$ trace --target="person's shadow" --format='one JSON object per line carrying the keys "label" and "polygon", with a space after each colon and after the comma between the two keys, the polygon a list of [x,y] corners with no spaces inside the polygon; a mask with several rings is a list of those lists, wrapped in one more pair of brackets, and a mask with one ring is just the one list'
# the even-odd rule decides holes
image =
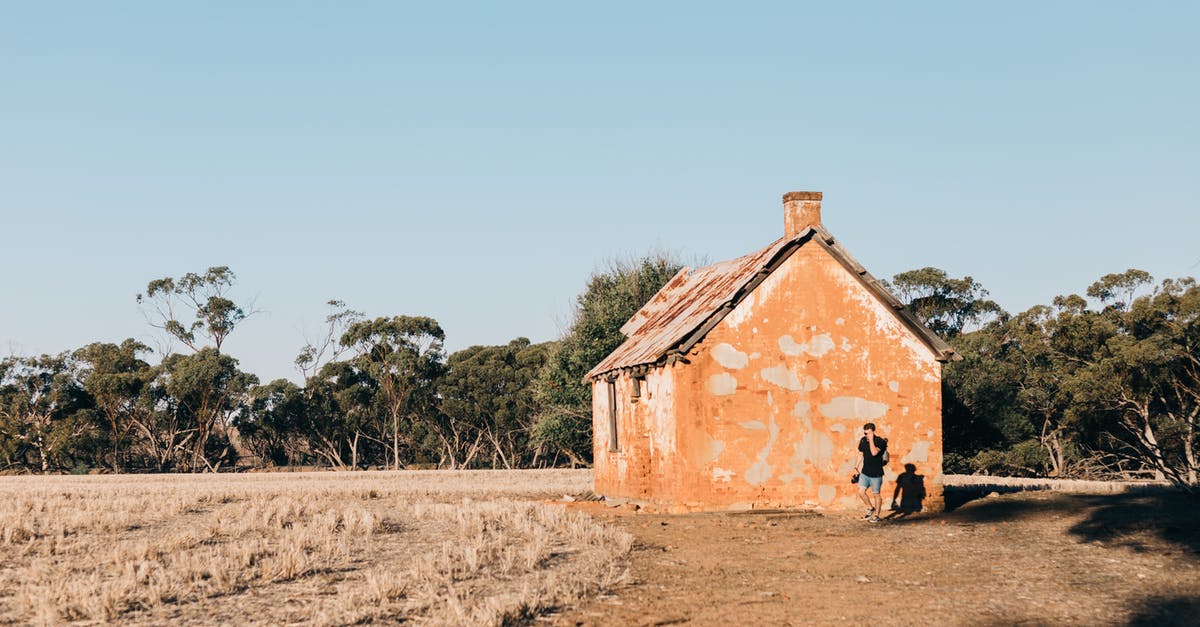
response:
{"label": "person's shadow", "polygon": [[887,518],[906,518],[922,510],[926,492],[923,475],[916,474],[916,465],[909,463],[904,466],[905,472],[897,476],[891,505],[892,513]]}

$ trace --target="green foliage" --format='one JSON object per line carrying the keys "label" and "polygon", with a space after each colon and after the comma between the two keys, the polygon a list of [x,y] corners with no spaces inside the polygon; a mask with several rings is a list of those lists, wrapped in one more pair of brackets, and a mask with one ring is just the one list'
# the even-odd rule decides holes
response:
{"label": "green foliage", "polygon": [[942,270],[930,266],[897,274],[887,286],[927,327],[947,339],[957,337],[969,326],[983,323],[994,317],[1002,317],[1004,313],[996,302],[983,298],[989,293],[969,276],[959,279],[951,278]]}
{"label": "green foliage", "polygon": [[73,459],[84,453],[94,435],[95,427],[87,410],[90,401],[75,375],[75,363],[67,353],[29,358],[10,357],[0,361],[0,451],[7,466],[20,465],[46,471],[74,466]]}
{"label": "green foliage", "polygon": [[405,465],[404,456],[411,462],[429,458],[423,455],[430,443],[430,425],[421,419],[435,411],[435,386],[444,369],[443,331],[436,321],[429,317],[397,316],[356,322],[350,325],[340,339],[340,344],[353,350],[356,355],[351,361],[352,366],[372,379],[377,384],[377,400],[383,412],[368,412],[374,432],[363,435],[386,447],[390,454],[392,468],[399,469]]}
{"label": "green foliage", "polygon": [[475,456],[491,456],[490,466],[510,468],[537,466],[541,452],[531,441],[534,420],[539,410],[532,385],[547,362],[552,347],[550,343],[534,344],[522,337],[500,346],[474,346],[452,354],[447,361],[446,371],[438,386],[442,419],[438,431],[442,452],[442,461],[453,467],[470,466]]}
{"label": "green foliage", "polygon": [[[1082,295],[1056,296],[1051,306],[1037,306],[1010,318],[1004,317],[951,341],[964,360],[945,366],[944,387],[947,466],[974,471],[1074,476],[1148,473],[1195,490],[1200,469],[1197,462],[1200,430],[1200,289],[1193,279],[1167,280],[1151,289],[1152,279],[1145,271],[1129,270],[1123,273],[1106,275],[1087,289],[1088,296],[1099,301],[1097,308]],[[1138,291],[1149,288],[1149,293],[1139,296]]]}
{"label": "green foliage", "polygon": [[[167,356],[157,370],[157,379],[170,401],[171,411],[192,433],[192,445],[190,463],[191,470],[209,469],[216,470],[221,464],[232,461],[233,451],[225,431],[233,415],[243,408],[246,392],[258,381],[256,376],[238,370],[236,359],[218,352],[215,348],[206,347],[191,355],[172,354]],[[217,441],[211,441],[214,435],[218,436]]]}
{"label": "green foliage", "polygon": [[[187,273],[177,280],[170,277],[150,281],[144,294],[137,294],[137,303],[152,307],[151,324],[161,329],[194,351],[200,350],[203,342],[197,334],[201,333],[208,338],[219,352],[225,339],[249,314],[240,306],[225,296],[237,278],[227,266],[209,267],[205,274]],[[187,310],[192,315],[183,317],[181,310]]]}

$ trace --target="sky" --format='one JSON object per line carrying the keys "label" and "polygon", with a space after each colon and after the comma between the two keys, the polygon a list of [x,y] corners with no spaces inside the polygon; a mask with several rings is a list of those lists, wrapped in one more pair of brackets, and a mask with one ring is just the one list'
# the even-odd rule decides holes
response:
{"label": "sky", "polygon": [[228,265],[238,276],[230,295],[258,311],[233,332],[222,349],[263,380],[299,377],[292,364],[305,339],[318,337],[330,298],[375,316],[430,315],[444,327],[448,351],[524,337],[548,341],[563,333],[589,274],[613,260],[662,250],[690,262],[732,259],[782,236],[782,193],[823,190],[823,223],[876,277],[929,266],[978,280],[1005,309],[1015,312],[1085,288],[1104,274],[1140,267],[1158,278],[1200,276],[1200,4],[1180,2],[839,3],[571,2],[207,2],[203,3],[11,1],[0,6],[0,353],[52,353],[129,337],[165,346],[134,298],[151,280]]}

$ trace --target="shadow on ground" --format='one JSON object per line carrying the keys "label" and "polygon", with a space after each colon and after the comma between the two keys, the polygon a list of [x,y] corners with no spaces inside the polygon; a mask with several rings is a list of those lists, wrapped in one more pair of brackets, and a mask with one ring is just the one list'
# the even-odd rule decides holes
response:
{"label": "shadow on ground", "polygon": [[[1088,495],[1047,492],[1032,498],[1015,499],[983,498],[973,491],[947,489],[947,518],[967,523],[994,523],[1044,515],[1083,516],[1082,520],[1070,527],[1068,532],[1083,542],[1096,541],[1124,546],[1140,552],[1147,550],[1146,541],[1154,538],[1200,556],[1200,497],[1166,489],[1160,491],[1132,494]],[[1018,492],[1019,488],[1010,488],[1006,492]],[[1001,492],[997,489],[988,492]]]}
{"label": "shadow on ground", "polygon": [[1127,624],[1131,627],[1191,627],[1200,624],[1200,596],[1181,596],[1167,597],[1153,596],[1141,601]]}

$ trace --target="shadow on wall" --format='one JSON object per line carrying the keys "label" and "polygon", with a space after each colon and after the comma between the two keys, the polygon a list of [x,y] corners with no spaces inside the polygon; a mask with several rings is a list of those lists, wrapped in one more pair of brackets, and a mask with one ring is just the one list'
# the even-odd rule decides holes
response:
{"label": "shadow on wall", "polygon": [[1150,597],[1141,601],[1127,624],[1131,627],[1175,627],[1192,626],[1200,624],[1200,597],[1175,596],[1177,597]]}
{"label": "shadow on wall", "polygon": [[906,471],[896,477],[895,486],[892,497],[891,508],[893,513],[888,516],[889,519],[902,519],[922,511],[926,497],[925,476],[917,474],[915,464],[907,463],[904,467]]}

